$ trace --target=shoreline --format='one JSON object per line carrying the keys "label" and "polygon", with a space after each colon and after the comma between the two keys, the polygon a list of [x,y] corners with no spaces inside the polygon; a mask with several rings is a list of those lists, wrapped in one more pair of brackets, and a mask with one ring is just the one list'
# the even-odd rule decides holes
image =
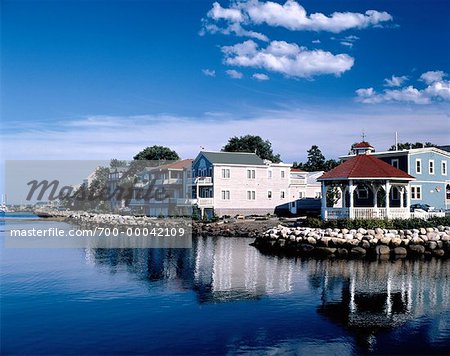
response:
{"label": "shoreline", "polygon": [[273,254],[351,259],[356,258],[388,257],[399,258],[420,258],[425,257],[450,258],[450,226],[443,226],[398,230],[377,228],[369,229],[310,228],[302,226],[298,219],[261,218],[249,219],[225,219],[214,222],[192,221],[188,219],[159,219],[143,216],[130,216],[114,214],[104,214],[69,211],[36,212],[44,220],[48,220],[66,222],[84,228],[91,228],[95,226],[112,226],[143,227],[182,222],[191,228],[193,237],[204,237],[211,236],[255,238],[251,245],[262,252]]}

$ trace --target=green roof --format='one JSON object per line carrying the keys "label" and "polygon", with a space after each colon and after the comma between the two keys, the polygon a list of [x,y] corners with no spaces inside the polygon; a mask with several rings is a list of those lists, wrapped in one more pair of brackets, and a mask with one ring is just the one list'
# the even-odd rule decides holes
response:
{"label": "green roof", "polygon": [[203,151],[199,154],[204,156],[207,160],[213,164],[228,164],[249,165],[264,165],[263,160],[254,153],[232,152],[207,152]]}

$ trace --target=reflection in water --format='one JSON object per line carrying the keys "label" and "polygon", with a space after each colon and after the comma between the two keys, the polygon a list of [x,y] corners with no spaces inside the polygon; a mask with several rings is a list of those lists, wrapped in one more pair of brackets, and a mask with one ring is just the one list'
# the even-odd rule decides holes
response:
{"label": "reflection in water", "polygon": [[[373,350],[375,341],[374,335],[379,331],[394,328],[410,320],[445,312],[450,309],[450,289],[449,280],[450,264],[444,260],[433,260],[425,262],[404,260],[371,262],[363,261],[321,260],[297,260],[277,257],[265,256],[249,245],[249,239],[216,238],[204,237],[194,240],[192,249],[106,250],[86,250],[86,259],[92,263],[109,266],[110,271],[114,272],[118,266],[126,266],[127,270],[145,280],[172,283],[179,288],[195,290],[200,303],[211,303],[248,299],[255,299],[274,294],[294,293],[306,283],[319,297],[317,312],[336,324],[352,331],[360,347],[367,352]],[[448,325],[443,324],[441,328],[446,329]]]}

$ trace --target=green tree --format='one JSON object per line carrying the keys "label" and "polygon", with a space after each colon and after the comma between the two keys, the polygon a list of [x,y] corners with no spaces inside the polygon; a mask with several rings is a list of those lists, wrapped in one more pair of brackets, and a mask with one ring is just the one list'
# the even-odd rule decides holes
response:
{"label": "green tree", "polygon": [[124,160],[112,159],[110,161],[110,168],[112,169],[122,167],[126,167],[127,165],[127,161]]}
{"label": "green tree", "polygon": [[[412,149],[426,147],[436,147],[438,146],[430,142],[427,142],[423,143],[419,142],[413,143],[406,142],[404,143],[398,143],[398,151],[399,150]],[[396,145],[392,145],[388,150],[390,151],[394,151],[397,150],[397,149]]]}
{"label": "green tree", "polygon": [[306,163],[301,163],[294,162],[293,167],[296,168],[302,169],[306,171],[328,171],[334,168],[339,165],[339,161],[332,159],[326,160],[320,149],[317,145],[314,145],[307,151],[308,155],[308,159]]}
{"label": "green tree", "polygon": [[263,140],[260,136],[248,135],[244,136],[238,137],[237,136],[230,138],[228,142],[222,149],[222,151],[227,152],[244,152],[255,153],[262,159],[266,159],[276,163],[282,162],[279,154],[274,155],[272,148],[272,143],[268,140]]}
{"label": "green tree", "polygon": [[167,147],[155,145],[150,147],[147,147],[141,151],[132,158],[135,160],[179,160],[180,158],[178,154],[173,150]]}

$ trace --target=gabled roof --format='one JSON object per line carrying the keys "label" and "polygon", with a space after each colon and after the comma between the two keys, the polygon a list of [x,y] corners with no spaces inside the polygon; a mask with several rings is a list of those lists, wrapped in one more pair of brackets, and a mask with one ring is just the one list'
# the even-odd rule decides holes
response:
{"label": "gabled roof", "polygon": [[254,153],[232,152],[215,152],[201,151],[199,155],[203,155],[207,160],[213,164],[225,164],[248,165],[264,165],[263,160]]}
{"label": "gabled roof", "polygon": [[415,178],[401,170],[394,167],[372,155],[361,154],[353,157],[331,170],[323,174],[318,180],[339,179],[350,179],[354,178],[371,179],[393,179],[414,180]]}
{"label": "gabled roof", "polygon": [[175,162],[166,164],[161,166],[155,167],[156,168],[161,170],[168,169],[177,170],[181,170],[185,168],[190,168],[192,165],[193,160],[191,159],[183,159],[185,160],[180,160]]}

